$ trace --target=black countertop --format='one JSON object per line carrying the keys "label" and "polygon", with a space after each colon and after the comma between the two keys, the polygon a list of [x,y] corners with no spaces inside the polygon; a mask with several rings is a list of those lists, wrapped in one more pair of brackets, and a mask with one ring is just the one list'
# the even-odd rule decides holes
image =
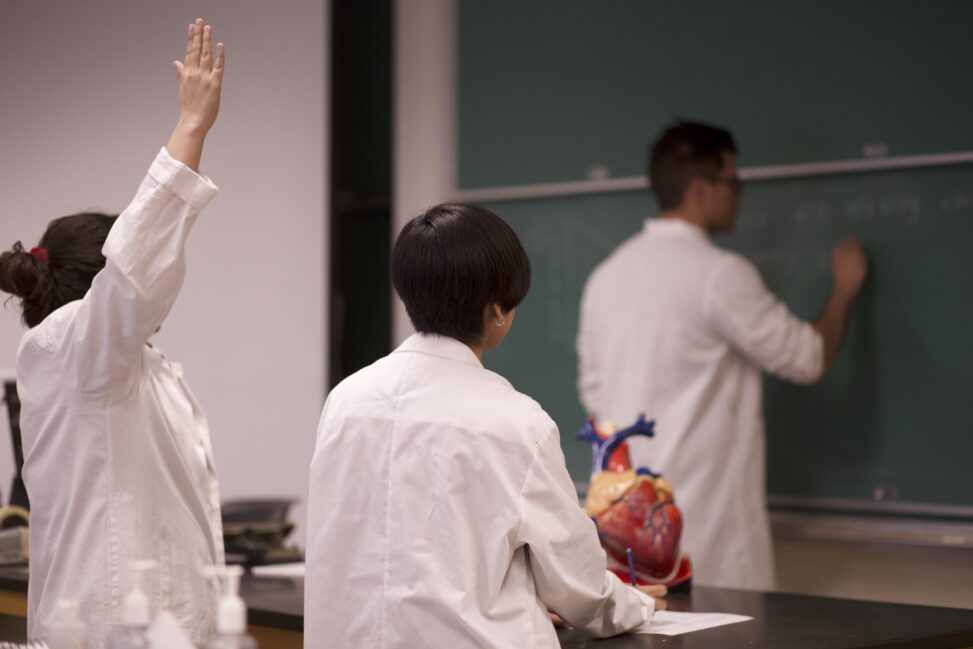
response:
{"label": "black countertop", "polygon": [[7,614],[0,614],[0,642],[25,643],[27,639],[26,618]]}
{"label": "black countertop", "polygon": [[[563,649],[639,649],[644,648],[697,649],[718,647],[722,649],[928,649],[973,647],[973,610],[881,603],[775,593],[697,587],[690,593],[672,593],[668,599],[670,610],[733,613],[751,616],[754,620],[672,637],[657,635],[625,635],[607,639],[595,639],[577,631],[562,629],[557,632]],[[303,580],[288,578],[257,578],[248,576],[241,583],[241,593],[248,605],[250,624],[296,631],[303,630]],[[15,569],[0,569],[0,589],[26,592],[26,572]]]}
{"label": "black countertop", "polygon": [[604,640],[594,640],[574,631],[558,633],[563,649],[633,649],[640,648],[697,649],[717,647],[721,649],[843,649],[881,648],[896,649],[939,649],[973,646],[973,610],[882,603],[776,593],[697,587],[690,593],[673,593],[667,598],[670,610],[732,613],[751,616],[754,620],[672,637],[657,635],[627,635]]}
{"label": "black countertop", "polygon": [[14,592],[27,592],[28,576],[28,571],[26,566],[22,567],[0,567],[0,590],[4,590]]}

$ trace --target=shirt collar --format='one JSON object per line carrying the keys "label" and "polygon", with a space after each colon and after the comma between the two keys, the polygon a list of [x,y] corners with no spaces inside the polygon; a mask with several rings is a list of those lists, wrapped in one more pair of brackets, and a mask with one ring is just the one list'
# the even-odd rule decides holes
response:
{"label": "shirt collar", "polygon": [[689,236],[708,239],[708,235],[705,230],[694,224],[682,218],[665,218],[657,217],[645,219],[644,231],[649,234],[653,235],[674,236]]}
{"label": "shirt collar", "polygon": [[482,364],[473,351],[465,344],[454,338],[435,334],[417,334],[410,335],[393,353],[404,352],[415,352],[433,355],[465,363],[473,366],[482,368]]}

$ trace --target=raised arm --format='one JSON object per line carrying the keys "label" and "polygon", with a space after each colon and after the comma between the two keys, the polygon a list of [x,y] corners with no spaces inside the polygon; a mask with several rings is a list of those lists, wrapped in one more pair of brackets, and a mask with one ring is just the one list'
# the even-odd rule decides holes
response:
{"label": "raised arm", "polygon": [[729,254],[723,263],[715,267],[703,295],[704,308],[713,331],[726,340],[754,365],[783,379],[798,383],[812,383],[820,379],[824,371],[824,358],[822,338],[811,324],[798,318],[767,289],[755,266],[744,258]]}
{"label": "raised arm", "polygon": [[142,359],[141,350],[161,325],[177,297],[185,276],[185,241],[200,211],[218,191],[214,184],[197,173],[204,141],[218,114],[223,66],[223,46],[217,45],[215,59],[212,53],[212,28],[199,20],[189,26],[185,60],[176,64],[179,83],[179,118],[166,147],[159,152],[130,204],[117,219],[103,247],[106,263],[75,311],[65,342],[59,348],[64,357],[66,379],[78,390],[94,398],[112,398],[129,393],[139,378]]}
{"label": "raised arm", "polygon": [[838,243],[832,251],[833,289],[824,309],[813,324],[800,320],[767,289],[753,264],[737,256],[731,256],[715,270],[703,299],[713,328],[729,341],[755,365],[786,380],[798,383],[812,383],[820,379],[836,358],[854,300],[864,280],[866,269],[866,260],[860,244],[850,236]]}

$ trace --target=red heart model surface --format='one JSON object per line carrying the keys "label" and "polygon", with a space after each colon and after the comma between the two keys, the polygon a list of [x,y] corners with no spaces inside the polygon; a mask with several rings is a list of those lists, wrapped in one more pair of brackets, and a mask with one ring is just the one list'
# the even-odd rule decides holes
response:
{"label": "red heart model surface", "polygon": [[689,586],[692,574],[691,561],[679,550],[682,531],[682,515],[676,504],[672,488],[662,476],[644,467],[632,469],[625,439],[634,435],[654,436],[654,422],[646,422],[643,415],[633,426],[621,431],[612,425],[596,427],[590,418],[578,436],[591,442],[593,450],[593,471],[584,509],[595,521],[603,547],[608,555],[608,567],[626,582],[632,578],[626,553],[631,550],[636,583],[661,583],[670,586]]}
{"label": "red heart model surface", "polygon": [[626,562],[626,550],[631,547],[636,568],[640,572],[644,572],[656,579],[664,579],[672,573],[679,556],[679,541],[682,530],[682,515],[671,498],[660,501],[654,480],[648,476],[640,476],[636,483],[624,496],[595,518],[601,537],[603,547],[622,563]]}

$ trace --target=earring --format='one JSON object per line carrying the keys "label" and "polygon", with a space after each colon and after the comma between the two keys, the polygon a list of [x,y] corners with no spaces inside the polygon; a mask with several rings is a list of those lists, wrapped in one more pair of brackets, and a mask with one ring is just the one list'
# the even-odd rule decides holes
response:
{"label": "earring", "polygon": [[502,316],[500,317],[495,317],[494,320],[495,324],[499,327],[501,327],[505,324],[505,320]]}

